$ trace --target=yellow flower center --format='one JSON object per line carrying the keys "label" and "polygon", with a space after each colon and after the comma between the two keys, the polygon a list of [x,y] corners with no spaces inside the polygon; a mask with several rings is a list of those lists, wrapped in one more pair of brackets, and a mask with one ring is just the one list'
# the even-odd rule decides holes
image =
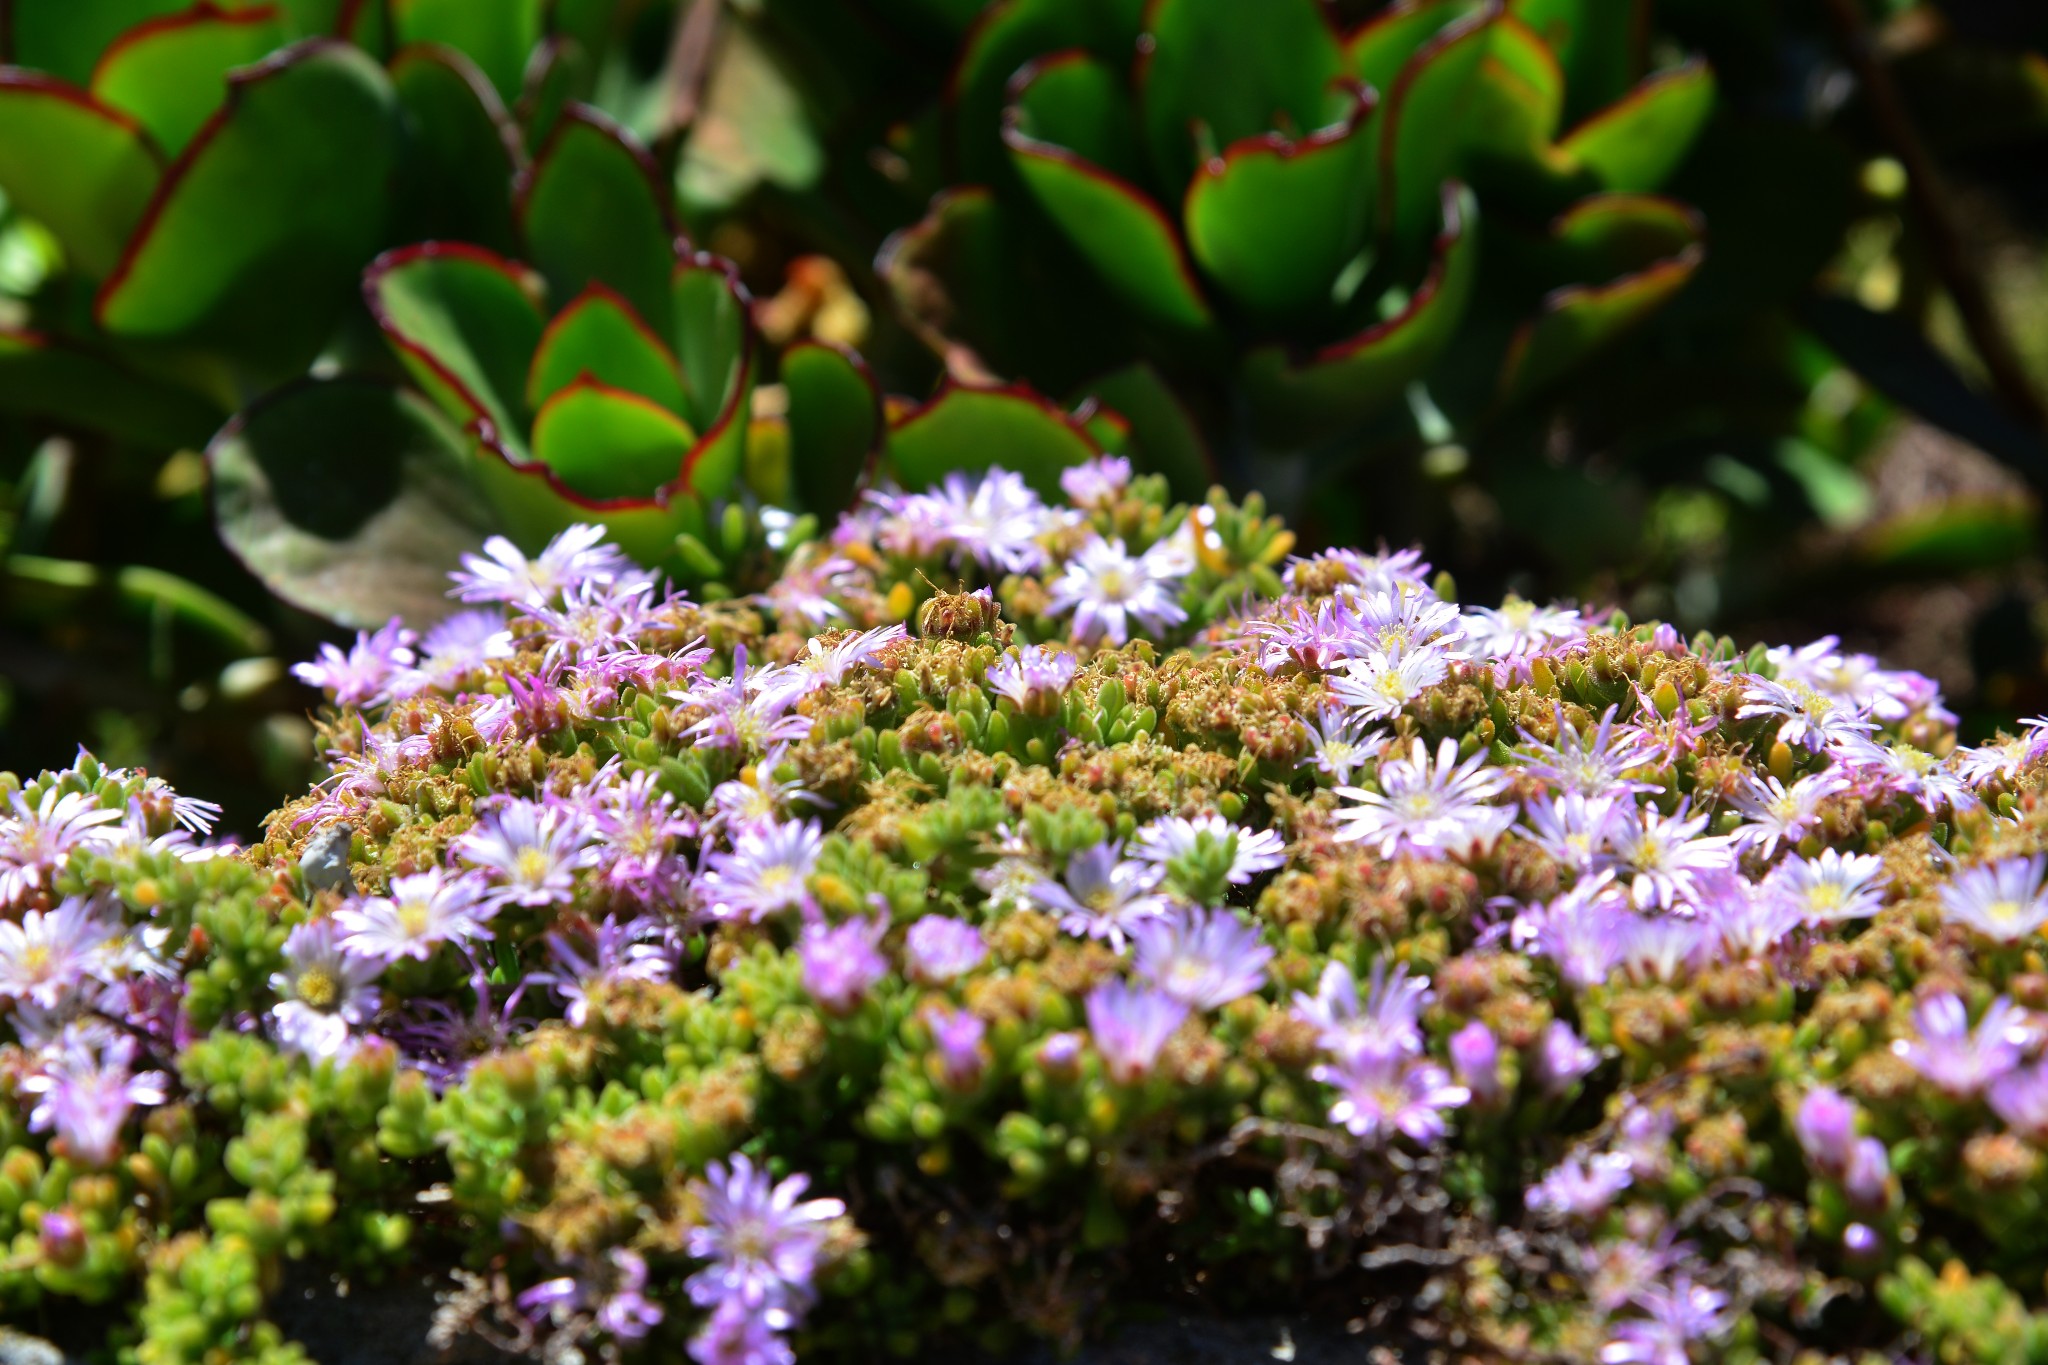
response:
{"label": "yellow flower center", "polygon": [[323,968],[313,967],[302,972],[297,983],[296,994],[301,1001],[317,1009],[330,1009],[336,1002],[339,995],[338,986],[331,974]]}

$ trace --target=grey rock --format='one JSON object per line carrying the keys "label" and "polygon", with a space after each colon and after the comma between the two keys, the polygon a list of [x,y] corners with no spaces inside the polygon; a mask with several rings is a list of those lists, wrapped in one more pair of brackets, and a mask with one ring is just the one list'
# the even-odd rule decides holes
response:
{"label": "grey rock", "polygon": [[51,1341],[0,1326],[0,1365],[66,1365],[67,1358],[64,1352]]}
{"label": "grey rock", "polygon": [[357,889],[353,881],[350,863],[350,850],[354,831],[347,823],[336,823],[320,830],[308,840],[299,864],[308,892],[330,890],[346,896],[354,894]]}

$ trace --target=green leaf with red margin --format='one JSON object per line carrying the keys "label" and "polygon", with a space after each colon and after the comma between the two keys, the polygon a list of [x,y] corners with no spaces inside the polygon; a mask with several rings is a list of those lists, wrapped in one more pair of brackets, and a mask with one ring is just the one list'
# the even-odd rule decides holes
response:
{"label": "green leaf with red margin", "polygon": [[1441,198],[1442,225],[1427,275],[1399,312],[1346,340],[1307,354],[1291,355],[1281,346],[1266,346],[1247,355],[1242,378],[1262,430],[1278,441],[1294,441],[1330,426],[1365,421],[1400,400],[1408,385],[1426,375],[1451,341],[1465,313],[1477,271],[1477,201],[1469,190],[1456,184],[1445,186]]}
{"label": "green leaf with red margin", "polygon": [[309,40],[232,74],[226,101],[182,155],[159,187],[116,272],[105,281],[95,302],[96,319],[109,334],[132,339],[173,339],[220,347],[260,372],[300,371],[326,341],[346,304],[346,285],[368,259],[386,228],[386,207],[400,133],[395,99],[383,70],[359,50],[330,40]]}
{"label": "green leaf with red margin", "polygon": [[300,608],[359,629],[380,625],[396,614],[419,626],[448,613],[447,575],[496,528],[479,499],[464,436],[420,396],[371,377],[299,380],[261,399],[230,422],[208,447],[217,524],[223,541],[276,596]]}
{"label": "green leaf with red margin", "polygon": [[1391,6],[1353,30],[1343,43],[1344,71],[1384,96],[1391,90],[1403,67],[1426,44],[1452,23],[1466,19],[1486,7],[1482,0],[1423,0]]}
{"label": "green leaf with red margin", "polygon": [[1006,115],[1003,136],[1022,179],[1071,243],[1106,282],[1154,324],[1184,331],[1206,330],[1214,322],[1175,230],[1162,211],[1135,186],[1067,148],[1037,138],[1034,108],[1037,103],[1068,104],[1067,92],[1099,86],[1107,70],[1083,54],[1066,53],[1033,65],[1028,76],[1021,74],[1018,99]]}
{"label": "green leaf with red margin", "polygon": [[752,390],[757,370],[755,337],[748,298],[732,263],[706,253],[696,253],[676,261],[671,280],[675,346],[686,399],[685,413],[700,434],[687,471],[687,487],[702,499],[724,498],[743,469]]}
{"label": "green leaf with red margin", "polygon": [[[1085,24],[1078,22],[1071,0],[995,0],[976,21],[963,44],[949,78],[946,93],[955,181],[988,185],[1002,184],[1010,168],[1000,134],[1011,78],[1028,63],[1047,54],[1080,46],[1088,35]],[[1062,142],[1060,135],[1047,129],[1039,133],[1049,141]],[[1119,87],[1118,104],[1128,106],[1128,91]],[[1129,167],[1115,166],[1119,174],[1131,174]]]}
{"label": "green leaf with red margin", "polygon": [[398,238],[405,241],[444,240],[470,242],[504,254],[515,250],[516,236],[511,204],[512,184],[526,162],[519,132],[495,90],[463,53],[440,45],[414,45],[397,52],[388,68],[408,129],[401,160]]}
{"label": "green leaf with red margin", "polygon": [[94,99],[88,92],[36,72],[0,69],[0,188],[19,211],[51,229],[77,269],[90,278],[100,278],[115,268],[135,226],[139,223],[162,177],[163,158],[137,120]]}
{"label": "green leaf with red margin", "polygon": [[1017,111],[1015,117],[1029,137],[1060,147],[1112,175],[1136,185],[1143,179],[1143,155],[1125,81],[1110,65],[1076,47],[1051,53],[1021,68],[1010,88]]}
{"label": "green leaf with red margin", "polygon": [[0,0],[0,63],[34,69],[75,85],[85,86],[101,54],[126,31],[143,22],[188,8],[192,0]]}
{"label": "green leaf with red margin", "polygon": [[915,489],[934,486],[952,472],[976,473],[999,466],[1019,475],[1045,499],[1061,499],[1060,473],[1102,453],[1080,423],[1025,385],[989,388],[946,385],[933,399],[897,417],[890,426],[885,449],[889,464],[905,487]]}
{"label": "green leaf with red margin", "polygon": [[1412,56],[1395,81],[1381,119],[1382,139],[1381,191],[1384,221],[1398,257],[1405,260],[1430,240],[1437,222],[1444,183],[1462,173],[1466,148],[1462,140],[1446,131],[1460,128],[1461,115],[1493,45],[1493,31],[1501,11],[1491,5],[1443,29]]}
{"label": "green leaf with red margin", "polygon": [[582,78],[582,66],[572,42],[558,35],[550,35],[537,46],[528,61],[520,95],[512,106],[517,124],[524,130],[526,146],[531,154],[545,147],[559,124],[563,113],[578,96]]}
{"label": "green leaf with red margin", "polygon": [[227,11],[205,2],[188,11],[151,20],[127,31],[102,54],[92,73],[91,88],[96,98],[137,118],[169,156],[179,154],[224,100],[228,71],[257,61],[281,43],[285,34],[281,13],[272,6]]}
{"label": "green leaf with red margin", "polygon": [[1712,69],[1696,59],[1653,76],[1620,101],[1573,129],[1557,146],[1564,163],[1590,173],[1601,187],[1612,192],[1644,192],[1660,187],[1683,160],[1711,114],[1716,94]]}
{"label": "green leaf with red margin", "polygon": [[679,417],[688,410],[676,360],[665,343],[640,320],[617,294],[595,281],[548,324],[533,355],[524,391],[527,408],[538,413],[551,396],[585,376],[612,388],[629,391],[662,406]]}
{"label": "green leaf with red margin", "polygon": [[645,150],[608,117],[584,105],[568,106],[518,189],[518,216],[529,259],[545,276],[558,306],[580,293],[594,279],[619,293],[660,334],[671,329],[669,291],[676,235],[660,175]]}
{"label": "green leaf with red margin", "polygon": [[554,393],[536,414],[532,435],[533,455],[579,495],[596,500],[643,499],[678,479],[696,435],[674,412],[637,393],[609,386],[585,375]]}
{"label": "green leaf with red margin", "polygon": [[57,338],[31,332],[0,328],[0,407],[11,413],[26,414],[70,428],[97,431],[160,449],[194,448],[202,445],[219,424],[224,413],[194,393],[127,369],[114,361]]}
{"label": "green leaf with red margin", "polygon": [[[1519,402],[1578,367],[1584,360],[1662,307],[1691,279],[1705,256],[1697,232],[1692,240],[1664,257],[1604,283],[1568,285],[1550,292],[1537,315],[1521,325],[1510,344],[1500,380],[1500,397],[1506,403]],[[1598,198],[1567,212],[1553,226],[1553,237],[1584,244],[1603,238],[1602,249],[1613,249],[1619,229],[1611,223],[1594,225],[1574,221],[1589,214],[1614,220],[1629,208]]]}
{"label": "green leaf with red margin", "polygon": [[703,503],[687,489],[687,475],[644,496],[599,500],[577,493],[543,462],[518,460],[488,433],[472,428],[479,478],[508,535],[531,554],[574,522],[602,524],[609,538],[642,564],[656,565],[672,557],[678,533],[687,532],[704,541],[710,534]]}
{"label": "green leaf with red margin", "polygon": [[531,359],[543,333],[544,319],[536,300],[542,284],[527,268],[477,247],[453,243],[428,243],[384,253],[364,273],[363,289],[369,309],[404,364],[425,392],[461,424],[480,418],[490,424],[492,435],[524,459],[527,419],[524,390]]}
{"label": "green leaf with red margin", "polygon": [[780,359],[780,378],[787,392],[792,484],[804,508],[825,518],[849,508],[860,484],[871,471],[880,446],[883,423],[881,395],[870,368],[855,351],[830,343],[805,339],[788,348]]}
{"label": "green leaf with red margin", "polygon": [[1076,397],[1096,399],[1123,417],[1129,428],[1127,443],[1135,468],[1141,472],[1164,475],[1174,498],[1184,501],[1199,501],[1216,478],[1213,456],[1198,427],[1179,398],[1150,365],[1141,362],[1094,380]]}
{"label": "green leaf with red margin", "polygon": [[1153,0],[1147,9],[1137,82],[1145,136],[1157,181],[1167,193],[1180,193],[1202,158],[1201,145],[1220,147],[1271,131],[1295,134],[1331,122],[1330,85],[1343,73],[1341,45],[1318,0],[1260,0],[1254,9],[1241,0]]}
{"label": "green leaf with red margin", "polygon": [[1510,12],[1533,30],[1556,55],[1565,75],[1567,118],[1576,121],[1622,97],[1636,80],[1648,31],[1648,6],[1644,0],[1508,0]]}
{"label": "green leaf with red margin", "polygon": [[506,102],[516,99],[521,90],[526,63],[544,29],[543,0],[393,0],[389,0],[396,41],[401,45],[426,42],[439,43],[467,54]]}
{"label": "green leaf with red margin", "polygon": [[1183,214],[1192,255],[1202,269],[1252,317],[1263,322],[1288,322],[1328,313],[1333,307],[1332,286],[1367,243],[1375,210],[1377,125],[1371,116],[1377,99],[1361,87],[1345,120],[1293,142],[1274,132],[1240,141],[1202,165],[1188,191]]}
{"label": "green leaf with red margin", "polygon": [[1664,196],[1640,194],[1603,194],[1585,198],[1553,222],[1545,253],[1552,278],[1575,281],[1604,280],[1643,269],[1697,246],[1705,238],[1706,226],[1700,213],[1690,206]]}
{"label": "green leaf with red margin", "polygon": [[1502,16],[1491,28],[1492,39],[1461,118],[1460,135],[1468,159],[1479,158],[1481,164],[1499,167],[1503,173],[1550,179],[1552,174],[1546,164],[1563,115],[1564,77],[1554,55],[1526,25],[1511,16]]}

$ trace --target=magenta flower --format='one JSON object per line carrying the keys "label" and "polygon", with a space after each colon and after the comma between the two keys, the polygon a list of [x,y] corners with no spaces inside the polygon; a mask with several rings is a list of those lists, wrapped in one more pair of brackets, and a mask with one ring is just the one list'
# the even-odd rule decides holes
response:
{"label": "magenta flower", "polygon": [[1646,1316],[1622,1320],[1615,1325],[1613,1338],[1601,1349],[1601,1365],[1691,1365],[1691,1346],[1725,1330],[1727,1295],[1697,1284],[1681,1272],[1668,1287],[1654,1283],[1639,1290],[1632,1301]]}
{"label": "magenta flower", "polygon": [[713,1161],[698,1186],[702,1221],[687,1233],[687,1254],[710,1262],[686,1281],[692,1300],[703,1307],[736,1303],[749,1310],[773,1307],[789,1310],[807,1306],[813,1297],[812,1281],[831,1221],[846,1214],[844,1202],[832,1197],[799,1202],[810,1183],[807,1175],[793,1175],[776,1184],[743,1153],[732,1155],[729,1166]]}
{"label": "magenta flower", "polygon": [[2037,1063],[2026,1068],[2009,1072],[1996,1080],[1989,1086],[1988,1099],[1992,1110],[2012,1129],[2037,1146],[2048,1144],[2048,1064]]}
{"label": "magenta flower", "polygon": [[337,909],[333,920],[344,936],[339,944],[346,953],[387,963],[405,956],[425,962],[440,944],[451,941],[459,945],[491,937],[486,925],[498,907],[486,898],[484,886],[472,875],[452,875],[436,868],[423,873],[393,878],[389,897],[368,897]]}
{"label": "magenta flower", "polygon": [[1139,557],[1130,556],[1121,539],[1106,541],[1096,536],[1068,561],[1062,576],[1053,583],[1046,613],[1052,617],[1073,612],[1073,636],[1083,644],[1106,638],[1113,646],[1126,644],[1134,626],[1155,638],[1188,618],[1176,598],[1181,582],[1194,568],[1192,554],[1175,540],[1160,541]]}
{"label": "magenta flower", "polygon": [[128,1036],[116,1036],[97,1048],[76,1034],[66,1037],[40,1071],[21,1079],[21,1090],[38,1097],[28,1122],[32,1132],[54,1131],[70,1157],[89,1166],[104,1167],[116,1158],[122,1128],[135,1106],[162,1104],[167,1098],[168,1077],[158,1071],[131,1072],[137,1043]]}
{"label": "magenta flower", "polygon": [[1549,1098],[1561,1097],[1599,1065],[1599,1055],[1583,1042],[1569,1024],[1561,1020],[1552,1020],[1538,1042],[1532,1062],[1531,1075],[1540,1093]]}
{"label": "magenta flower", "polygon": [[1338,840],[1373,842],[1384,859],[1403,855],[1427,859],[1467,856],[1490,845],[1514,822],[1515,810],[1487,804],[1505,789],[1508,777],[1497,769],[1487,769],[1484,750],[1460,763],[1455,739],[1444,739],[1432,764],[1421,738],[1413,739],[1408,759],[1388,758],[1378,766],[1378,792],[1354,787],[1336,788],[1338,796],[1355,803],[1337,810]]}
{"label": "magenta flower", "polygon": [[968,1010],[935,1008],[926,1011],[924,1016],[945,1083],[952,1089],[966,1091],[978,1084],[987,1066],[990,1054],[983,1044],[987,1026],[979,1016]]}
{"label": "magenta flower", "polygon": [[803,986],[828,1014],[849,1015],[860,1003],[870,988],[889,972],[889,963],[878,947],[889,926],[886,917],[869,920],[850,920],[836,926],[808,925],[798,942]]}
{"label": "magenta flower", "polygon": [[560,532],[536,559],[530,560],[502,536],[492,536],[484,542],[484,555],[463,555],[463,570],[450,575],[456,586],[451,595],[470,602],[492,601],[527,607],[545,606],[563,593],[587,584],[608,584],[635,572],[621,549],[605,543],[603,527],[577,523]]}
{"label": "magenta flower", "polygon": [[1449,1037],[1448,1051],[1457,1080],[1470,1092],[1472,1104],[1491,1108],[1506,1097],[1500,1070],[1501,1047],[1493,1032],[1483,1021],[1474,1018]]}
{"label": "magenta flower", "polygon": [[1920,1036],[1918,1041],[1894,1040],[1893,1051],[1936,1087],[1958,1098],[1973,1097],[2017,1067],[2032,1033],[2024,1012],[2001,995],[1991,1003],[1973,1033],[1963,1001],[1954,994],[1944,992],[1923,997],[1913,1009],[1913,1021]]}
{"label": "magenta flower", "polygon": [[514,904],[537,907],[564,904],[573,897],[576,873],[593,865],[599,856],[587,820],[567,806],[506,797],[453,845],[455,857],[486,871],[494,885],[488,897],[496,906]]}
{"label": "magenta flower", "polygon": [[742,755],[764,753],[778,746],[803,739],[811,731],[811,718],[788,712],[796,697],[784,688],[771,695],[760,691],[763,679],[773,681],[773,673],[762,669],[750,677],[747,650],[743,645],[736,648],[731,676],[721,679],[708,676],[696,679],[687,690],[674,696],[687,705],[703,709],[707,713],[684,732],[690,738],[708,746],[732,749]]}
{"label": "magenta flower", "polygon": [[1122,1084],[1134,1084],[1148,1076],[1163,1046],[1189,1016],[1189,1006],[1152,987],[1107,980],[1093,989],[1084,1002],[1090,1033],[1111,1079]]}
{"label": "magenta flower", "polygon": [[1366,651],[1363,622],[1352,602],[1338,597],[1312,603],[1287,598],[1268,607],[1262,615],[1244,622],[1242,639],[1253,648],[1255,663],[1269,674],[1290,667],[1317,674],[1336,668]]}
{"label": "magenta flower", "polygon": [[676,849],[679,841],[697,836],[699,823],[669,794],[659,788],[657,775],[648,769],[599,787],[586,808],[598,848],[597,867],[604,883],[642,905],[674,905],[689,871]]}
{"label": "magenta flower", "polygon": [[1807,1092],[1793,1118],[1793,1133],[1815,1171],[1839,1181],[1848,1171],[1856,1140],[1856,1106],[1831,1087],[1817,1086]]}
{"label": "magenta flower", "polygon": [[1311,1073],[1313,1079],[1333,1087],[1338,1092],[1329,1112],[1330,1121],[1341,1125],[1372,1147],[1385,1146],[1399,1133],[1424,1146],[1438,1141],[1448,1132],[1447,1111],[1467,1104],[1471,1097],[1469,1089],[1453,1082],[1448,1072],[1437,1064],[1379,1050],[1357,1050],[1341,1055],[1335,1064],[1318,1065]]}
{"label": "magenta flower", "polygon": [[1079,665],[1073,653],[1048,645],[1029,645],[998,659],[986,671],[986,680],[992,691],[1016,704],[1024,714],[1043,717],[1054,714]]}
{"label": "magenta flower", "polygon": [[806,884],[816,863],[825,838],[819,821],[763,821],[738,830],[732,851],[712,854],[697,889],[700,903],[712,919],[759,923],[784,911],[802,911],[811,904]]}
{"label": "magenta flower", "polygon": [[1229,911],[1186,909],[1166,917],[1142,921],[1132,928],[1136,944],[1136,974],[1194,1010],[1215,1010],[1264,986],[1266,968],[1274,952],[1261,941],[1259,930]]}
{"label": "magenta flower", "polygon": [[733,1298],[719,1302],[688,1343],[689,1356],[700,1365],[796,1365],[796,1356],[783,1335],[795,1326],[795,1318],[785,1309],[768,1303],[753,1309]]}
{"label": "magenta flower", "polygon": [[1062,489],[1076,506],[1086,509],[1099,509],[1111,505],[1129,484],[1133,473],[1131,462],[1123,457],[1104,455],[1062,471],[1060,481]]}
{"label": "magenta flower", "polygon": [[904,944],[906,968],[911,978],[925,985],[943,986],[977,967],[987,958],[988,949],[978,928],[950,916],[932,913],[919,919],[907,930]]}

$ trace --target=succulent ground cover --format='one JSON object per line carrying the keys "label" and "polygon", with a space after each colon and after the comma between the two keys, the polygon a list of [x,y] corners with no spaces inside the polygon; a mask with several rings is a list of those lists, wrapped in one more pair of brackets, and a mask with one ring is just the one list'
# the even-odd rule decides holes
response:
{"label": "succulent ground cover", "polygon": [[1001,470],[920,493],[873,492],[826,537],[776,547],[786,562],[762,596],[699,603],[654,582],[590,526],[570,528],[534,559],[497,540],[456,578],[465,609],[418,635],[397,621],[300,668],[326,694],[331,773],[244,847],[208,841],[209,806],[89,757],[27,781],[1,775],[0,1301],[12,1322],[93,1325],[107,1349],[138,1363],[307,1358],[264,1315],[287,1263],[363,1284],[403,1264],[448,1267],[435,1340],[474,1336],[538,1359],[836,1360],[1080,1336],[1135,1304],[1314,1311],[1415,1335],[1447,1359],[1548,1360],[2039,1359],[2048,1093],[2042,723],[1963,749],[1932,685],[1833,646],[1765,650],[1563,605],[1462,606],[1413,550],[1291,556],[1292,537],[1254,502],[1169,506],[1162,482],[1106,458],[1069,469],[1053,502]]}

